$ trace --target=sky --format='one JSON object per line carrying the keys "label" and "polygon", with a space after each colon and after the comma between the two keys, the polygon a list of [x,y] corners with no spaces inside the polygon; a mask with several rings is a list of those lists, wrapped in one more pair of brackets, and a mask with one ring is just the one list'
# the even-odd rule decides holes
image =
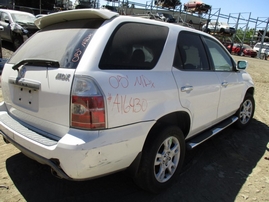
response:
{"label": "sky", "polygon": [[[207,4],[212,6],[211,14],[220,11],[220,13],[224,15],[230,15],[238,17],[240,12],[240,16],[245,19],[251,18],[256,19],[258,18],[262,20],[267,20],[269,17],[269,10],[268,12],[269,4],[269,0],[216,0],[203,0],[203,2]],[[130,0],[128,1],[135,2],[146,4],[146,2],[150,2],[150,0]],[[106,5],[108,1],[100,0],[100,5]],[[183,4],[188,2],[188,0],[180,0],[182,4],[183,6]],[[73,2],[76,0],[72,0]]]}
{"label": "sky", "polygon": [[[251,13],[251,18],[257,19],[258,17],[269,18],[268,5],[269,7],[269,0],[219,0],[204,0],[203,2],[212,6],[212,11],[215,10],[221,9],[220,12],[222,14],[229,15],[230,13],[238,16],[238,14],[249,16],[249,13]],[[183,4],[187,2],[187,0],[180,0]]]}

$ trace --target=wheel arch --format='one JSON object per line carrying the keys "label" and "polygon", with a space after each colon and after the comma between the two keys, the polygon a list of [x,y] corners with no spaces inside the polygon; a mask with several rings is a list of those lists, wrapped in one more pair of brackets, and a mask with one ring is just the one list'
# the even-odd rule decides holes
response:
{"label": "wheel arch", "polygon": [[173,112],[165,115],[159,118],[149,131],[145,140],[142,150],[137,156],[130,166],[128,168],[129,173],[134,177],[137,173],[140,163],[141,157],[146,146],[146,145],[150,143],[155,134],[163,128],[163,127],[172,126],[172,125],[177,126],[182,130],[185,139],[188,134],[190,129],[191,121],[190,117],[188,113],[184,111],[176,111],[178,112]]}
{"label": "wheel arch", "polygon": [[250,95],[254,96],[254,87],[250,87],[246,92],[246,94],[252,94]]}
{"label": "wheel arch", "polygon": [[[173,112],[165,115],[159,119],[157,121],[153,126],[150,131],[148,135],[148,136],[153,132],[165,126],[169,126],[174,125],[178,126],[182,131],[185,138],[188,134],[190,129],[190,123],[191,123],[189,114],[187,112],[183,111],[179,111],[177,112]],[[147,136],[146,140],[146,142],[148,138]]]}

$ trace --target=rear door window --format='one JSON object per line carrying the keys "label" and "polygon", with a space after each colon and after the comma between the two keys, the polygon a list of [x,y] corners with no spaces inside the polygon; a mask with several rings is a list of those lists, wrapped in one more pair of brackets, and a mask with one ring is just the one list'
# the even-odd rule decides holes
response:
{"label": "rear door window", "polygon": [[88,45],[98,27],[102,24],[104,20],[86,20],[72,21],[55,24],[47,27],[41,30],[36,34],[22,46],[20,50],[13,56],[9,62],[15,64],[23,60],[30,59],[50,60],[59,62],[61,68],[68,68],[75,69],[83,55],[84,51]]}
{"label": "rear door window", "polygon": [[156,25],[128,22],[119,25],[115,30],[110,38],[102,55],[99,65],[99,69],[152,69],[157,63],[163,50],[164,45],[168,34],[168,28],[166,27]]}
{"label": "rear door window", "polygon": [[182,30],[179,34],[177,44],[177,48],[174,60],[174,66],[179,69],[181,70],[192,71],[205,71],[210,70],[210,68],[202,41],[199,35],[194,33],[183,31]]}

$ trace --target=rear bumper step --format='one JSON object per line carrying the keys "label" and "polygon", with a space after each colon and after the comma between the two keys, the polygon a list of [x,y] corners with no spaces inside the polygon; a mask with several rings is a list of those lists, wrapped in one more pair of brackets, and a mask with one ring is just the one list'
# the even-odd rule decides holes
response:
{"label": "rear bumper step", "polygon": [[211,128],[199,134],[187,141],[187,149],[192,149],[197,146],[199,145],[208,139],[214,136],[232,124],[238,120],[238,118],[237,116],[233,116],[223,121]]}

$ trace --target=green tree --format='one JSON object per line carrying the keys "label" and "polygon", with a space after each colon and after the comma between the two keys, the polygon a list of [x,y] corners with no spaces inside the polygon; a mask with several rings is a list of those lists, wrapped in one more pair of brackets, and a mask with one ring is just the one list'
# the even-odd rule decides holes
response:
{"label": "green tree", "polygon": [[250,28],[250,29],[248,28],[244,30],[241,28],[239,28],[238,30],[237,28],[236,35],[234,42],[238,43],[242,43],[251,44],[252,38],[253,40],[253,34],[254,36],[255,32],[254,28]]}

